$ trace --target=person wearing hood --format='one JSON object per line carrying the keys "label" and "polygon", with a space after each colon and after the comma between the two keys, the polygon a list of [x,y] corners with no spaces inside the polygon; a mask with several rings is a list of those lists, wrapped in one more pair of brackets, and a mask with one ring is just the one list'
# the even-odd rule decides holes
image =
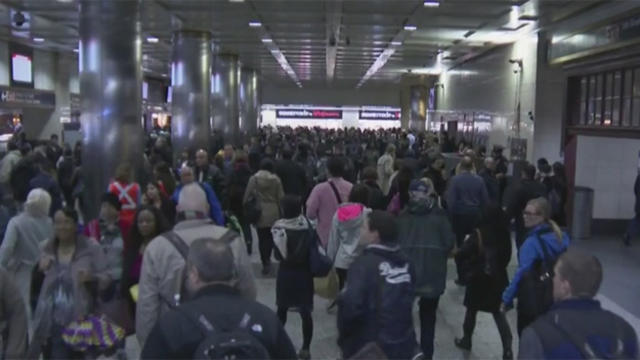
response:
{"label": "person wearing hood", "polygon": [[361,231],[366,215],[372,210],[365,206],[369,197],[369,191],[366,185],[358,184],[353,187],[349,196],[348,202],[339,206],[333,218],[332,223],[327,250],[327,254],[334,262],[334,266],[339,279],[339,288],[342,289],[346,281],[347,271],[356,258],[361,254],[362,248],[359,244],[361,235]]}
{"label": "person wearing hood", "polygon": [[276,258],[280,260],[276,282],[276,303],[278,316],[284,327],[289,309],[298,309],[302,322],[303,345],[299,353],[299,359],[306,360],[310,359],[309,351],[313,330],[313,323],[311,315],[313,308],[313,299],[314,293],[313,276],[310,271],[309,257],[310,249],[317,235],[310,222],[301,212],[302,204],[300,197],[293,195],[286,195],[282,198],[281,205],[283,218],[275,222],[271,230],[274,241]]}
{"label": "person wearing hood", "polygon": [[261,211],[261,215],[256,225],[259,243],[259,250],[263,268],[261,273],[265,275],[269,274],[271,270],[271,255],[274,247],[271,228],[280,217],[280,202],[284,196],[284,190],[280,179],[275,173],[274,162],[270,159],[263,159],[260,165],[260,170],[250,178],[244,196],[243,203],[246,203],[251,195],[255,193]]}
{"label": "person wearing hood", "polygon": [[430,179],[425,178],[412,181],[409,188],[409,201],[407,206],[398,218],[399,236],[400,246],[416,272],[415,287],[415,295],[420,298],[419,307],[421,326],[421,346],[424,357],[429,360],[433,357],[436,319],[436,313],[440,297],[444,293],[447,273],[447,261],[454,244],[455,236],[446,212],[438,206],[437,195]]}
{"label": "person wearing hood", "polygon": [[[402,253],[398,244],[398,225],[393,215],[383,211],[375,210],[366,215],[361,232],[360,243],[366,247],[363,252],[349,268],[346,285],[338,299],[338,344],[342,352],[342,358],[347,359],[368,351],[383,352],[388,359],[411,359],[420,353],[416,340],[412,314],[415,281],[416,277],[413,267]],[[372,357],[364,355],[360,358]]]}

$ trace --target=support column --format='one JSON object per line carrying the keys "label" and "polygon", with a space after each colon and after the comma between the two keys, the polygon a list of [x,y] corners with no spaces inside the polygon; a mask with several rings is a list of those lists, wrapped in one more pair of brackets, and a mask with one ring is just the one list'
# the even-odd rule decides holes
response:
{"label": "support column", "polygon": [[139,13],[139,1],[80,0],[80,54],[79,59],[83,139],[83,173],[85,188],[85,195],[83,211],[86,218],[91,219],[97,216],[101,194],[105,192],[109,181],[114,175],[116,167],[122,163],[129,163],[134,169],[134,176],[138,175],[142,169],[143,133],[141,126],[141,47]]}
{"label": "support column", "polygon": [[[241,79],[239,101],[240,114],[239,121],[240,132],[242,136],[251,136],[257,133],[258,124],[260,116],[260,108],[261,104],[260,91],[260,81],[258,73],[254,70],[250,69],[241,69]],[[247,141],[248,137],[244,140]]]}
{"label": "support column", "polygon": [[208,149],[211,136],[210,117],[211,71],[211,33],[206,31],[179,31],[174,34],[173,40],[172,71],[172,142],[175,159],[184,151],[195,151],[201,148]]}
{"label": "support column", "polygon": [[216,55],[213,68],[212,105],[212,109],[213,129],[224,138],[224,143],[238,141],[239,131],[239,105],[238,101],[240,78],[240,64],[236,55]]}
{"label": "support column", "polygon": [[428,92],[427,87],[422,85],[414,85],[410,87],[409,115],[410,114],[409,118],[408,129],[420,132],[425,131],[427,110]]}

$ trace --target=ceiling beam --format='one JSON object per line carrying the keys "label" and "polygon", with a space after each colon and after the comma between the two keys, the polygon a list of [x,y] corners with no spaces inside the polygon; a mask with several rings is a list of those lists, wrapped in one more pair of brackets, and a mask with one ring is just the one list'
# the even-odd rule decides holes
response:
{"label": "ceiling beam", "polygon": [[340,36],[342,20],[342,0],[335,0],[333,1],[325,1],[326,23],[326,78],[327,82],[332,82],[335,76],[336,58],[338,46],[341,36]]}

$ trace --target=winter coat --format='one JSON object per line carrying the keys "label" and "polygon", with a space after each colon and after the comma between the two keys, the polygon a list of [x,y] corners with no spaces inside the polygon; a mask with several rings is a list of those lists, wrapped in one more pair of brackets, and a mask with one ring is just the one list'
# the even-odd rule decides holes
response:
{"label": "winter coat", "polygon": [[384,194],[387,195],[391,184],[391,176],[394,171],[394,157],[386,152],[384,155],[380,157],[377,163],[378,178],[378,182]]}
{"label": "winter coat", "polygon": [[199,167],[195,167],[194,172],[195,180],[201,183],[205,183],[209,185],[213,189],[215,194],[218,199],[222,199],[225,191],[224,185],[225,177],[222,171],[214,165],[208,165],[203,169]]}
{"label": "winter coat", "polygon": [[487,190],[488,196],[490,201],[494,203],[500,204],[501,198],[499,181],[495,176],[490,170],[485,168],[480,171],[479,175],[483,180],[485,184]]}
{"label": "winter coat", "polygon": [[447,202],[448,208],[451,214],[474,214],[480,211],[488,203],[489,198],[484,181],[477,175],[468,172],[464,172],[455,176],[451,180],[447,194]]}
{"label": "winter coat", "polygon": [[291,219],[281,219],[276,222],[271,230],[273,236],[275,257],[280,260],[276,282],[276,303],[278,308],[300,308],[312,310],[314,293],[313,276],[310,271],[309,256],[310,249],[317,236],[313,227],[309,228],[310,223],[304,216]]}
{"label": "winter coat", "polygon": [[6,154],[4,158],[0,162],[0,184],[7,184],[9,181],[11,173],[22,157],[20,150],[13,150]]}
{"label": "winter coat", "polygon": [[334,262],[334,267],[347,270],[349,267],[361,253],[363,249],[359,244],[360,239],[361,229],[367,215],[371,210],[361,204],[353,203],[347,203],[339,206],[333,218],[327,249],[327,254]]}
{"label": "winter coat", "polygon": [[514,191],[507,205],[507,213],[509,217],[514,219],[515,221],[516,236],[517,244],[521,244],[524,239],[524,235],[526,235],[526,230],[524,224],[523,213],[528,201],[540,197],[547,197],[546,187],[541,183],[535,180],[523,179]]}
{"label": "winter coat", "polygon": [[[160,235],[151,241],[144,251],[142,267],[139,284],[139,296],[136,311],[136,334],[140,343],[143,344],[157,320],[168,311],[171,305],[168,300],[173,301],[173,297],[178,291],[177,287],[186,261],[164,235]],[[230,243],[234,256],[238,272],[238,280],[237,287],[244,296],[250,299],[255,299],[256,290],[252,267],[246,252],[246,245],[239,235]],[[220,238],[228,229],[213,224],[209,219],[187,220],[177,223],[173,230],[188,246],[196,239],[207,237]]]}
{"label": "winter coat", "polygon": [[[487,228],[481,228],[471,233],[464,243],[456,256],[456,260],[468,262],[473,264],[473,274],[465,290],[464,306],[471,310],[494,313],[498,311],[502,301],[501,296],[508,283],[507,267],[511,258],[511,243],[510,234],[507,229],[501,234],[493,233]],[[481,239],[477,235],[479,231]]]}
{"label": "winter coat", "polygon": [[[307,217],[317,221],[317,232],[323,246],[327,246],[333,218],[340,203],[346,202],[353,186],[351,183],[341,178],[332,178],[327,181],[319,184],[315,186],[306,202],[307,207],[306,212]],[[333,183],[340,197],[339,202],[329,182]]]}
{"label": "winter coat", "polygon": [[29,182],[29,191],[37,188],[41,188],[47,191],[51,197],[51,203],[49,215],[52,216],[54,215],[56,211],[62,208],[62,203],[63,199],[61,190],[56,181],[50,174],[40,171]]}
{"label": "winter coat", "polygon": [[[561,204],[559,213],[552,216],[552,220],[553,220],[560,226],[566,226],[567,221],[566,216],[566,207],[568,200],[568,186],[564,177],[554,175],[550,177],[552,186],[552,191],[555,191],[559,195]],[[640,193],[640,181],[637,186]],[[637,210],[640,210],[637,206],[640,205],[639,203],[636,207]]]}
{"label": "winter coat", "polygon": [[519,250],[519,266],[510,283],[503,293],[502,300],[505,304],[511,306],[515,297],[517,296],[518,287],[523,275],[535,264],[536,260],[543,259],[545,255],[537,239],[538,235],[547,247],[549,256],[555,259],[568,248],[570,240],[566,233],[563,233],[562,241],[558,241],[558,239],[548,224],[541,224],[530,231],[529,234]]}
{"label": "winter coat", "polygon": [[[627,321],[614,313],[602,309],[598,301],[591,299],[575,299],[565,300],[555,303],[547,313],[539,318],[530,326],[525,329],[520,339],[519,359],[585,359],[584,350],[580,350],[576,345],[577,341],[583,345],[587,344],[589,348],[593,353],[589,358],[609,359],[637,359],[639,354],[638,342],[636,332]],[[566,335],[567,333],[579,340],[574,341]]]}
{"label": "winter coat", "polygon": [[455,236],[445,211],[435,206],[429,207],[424,200],[420,202],[412,200],[398,218],[399,242],[403,252],[408,258],[416,272],[415,289],[416,296],[427,298],[437,298],[444,292],[447,272],[447,261],[455,240]]}
{"label": "winter coat", "polygon": [[299,196],[303,200],[307,193],[307,175],[304,168],[300,165],[292,160],[281,160],[275,163],[275,172],[281,180],[283,188],[285,194],[289,194]]}
{"label": "winter coat", "polygon": [[424,175],[431,180],[434,186],[435,192],[440,196],[444,196],[445,194],[447,184],[444,178],[441,170],[437,170],[432,167],[430,167],[425,171]]}
{"label": "winter coat", "polygon": [[226,196],[224,198],[225,204],[224,208],[230,211],[240,219],[243,219],[244,215],[243,200],[245,191],[252,174],[248,164],[246,163],[239,163],[237,161],[225,187],[227,192]]}
{"label": "winter coat", "polygon": [[346,285],[338,299],[338,344],[342,351],[343,358],[349,358],[370,342],[376,342],[390,359],[410,359],[418,352],[412,314],[414,295],[415,273],[409,262],[400,251],[400,247],[380,244],[368,245],[363,253],[349,268]]}
{"label": "winter coat", "polygon": [[245,192],[243,203],[247,201],[250,195],[255,191],[257,199],[262,212],[257,224],[257,228],[271,228],[275,222],[281,217],[280,208],[280,202],[284,195],[284,191],[279,177],[272,173],[264,170],[260,170],[254,175],[250,179]]}
{"label": "winter coat", "polygon": [[204,317],[215,329],[236,329],[245,320],[249,322],[246,326],[247,331],[265,347],[269,354],[271,359],[293,359],[297,357],[292,343],[276,315],[267,307],[252,300],[244,298],[234,289],[225,285],[210,285],[199,290],[192,300],[181,306],[185,309],[171,311],[163,316],[153,328],[148,340],[141,353],[141,359],[191,359],[205,337],[199,324],[185,314],[194,314],[194,318]]}
{"label": "winter coat", "polygon": [[24,301],[12,276],[3,269],[0,268],[0,325],[0,333],[3,341],[1,350],[4,359],[19,359],[24,358],[27,346],[27,335],[28,321]]}

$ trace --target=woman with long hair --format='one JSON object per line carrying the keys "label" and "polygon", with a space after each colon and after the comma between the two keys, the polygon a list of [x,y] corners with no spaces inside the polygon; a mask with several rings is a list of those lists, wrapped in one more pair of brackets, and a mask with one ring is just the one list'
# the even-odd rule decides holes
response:
{"label": "woman with long hair", "polygon": [[455,340],[455,346],[465,350],[471,350],[472,337],[476,323],[476,316],[479,311],[491,313],[499,331],[503,347],[503,359],[512,359],[512,334],[504,314],[500,312],[501,296],[508,283],[507,267],[511,258],[512,247],[508,220],[504,212],[498,204],[492,202],[484,208],[477,229],[468,236],[456,256],[459,262],[466,265],[465,278],[467,284],[464,302],[466,312],[463,326],[464,334],[462,338]]}
{"label": "woman with long hair", "polygon": [[142,205],[137,211],[135,215],[133,224],[124,253],[124,260],[121,292],[123,297],[131,300],[130,293],[130,288],[139,282],[140,275],[144,250],[151,240],[169,229],[169,225],[162,213],[157,207],[149,205]]}
{"label": "woman with long hair", "polygon": [[[525,227],[530,230],[519,251],[519,266],[511,282],[503,293],[501,309],[505,311],[513,306],[513,300],[518,294],[522,279],[526,272],[532,269],[536,262],[544,260],[549,264],[553,264],[560,254],[566,250],[570,242],[569,238],[551,218],[551,208],[549,202],[543,197],[529,200],[523,214]],[[523,299],[518,300],[518,334],[534,321],[539,314],[531,314],[523,305]],[[550,257],[546,259],[545,252]]]}
{"label": "woman with long hair", "polygon": [[409,167],[403,166],[398,173],[397,177],[394,180],[394,184],[390,193],[393,195],[386,210],[397,216],[405,207],[409,202],[409,188],[410,184],[413,179],[413,172]]}
{"label": "woman with long hair", "polygon": [[[169,226],[175,222],[176,212],[175,204],[168,198],[166,194],[162,192],[162,188],[160,183],[156,181],[150,181],[145,187],[142,197],[142,204],[152,206],[161,211],[164,219],[168,221]],[[133,225],[135,227],[135,221]]]}

